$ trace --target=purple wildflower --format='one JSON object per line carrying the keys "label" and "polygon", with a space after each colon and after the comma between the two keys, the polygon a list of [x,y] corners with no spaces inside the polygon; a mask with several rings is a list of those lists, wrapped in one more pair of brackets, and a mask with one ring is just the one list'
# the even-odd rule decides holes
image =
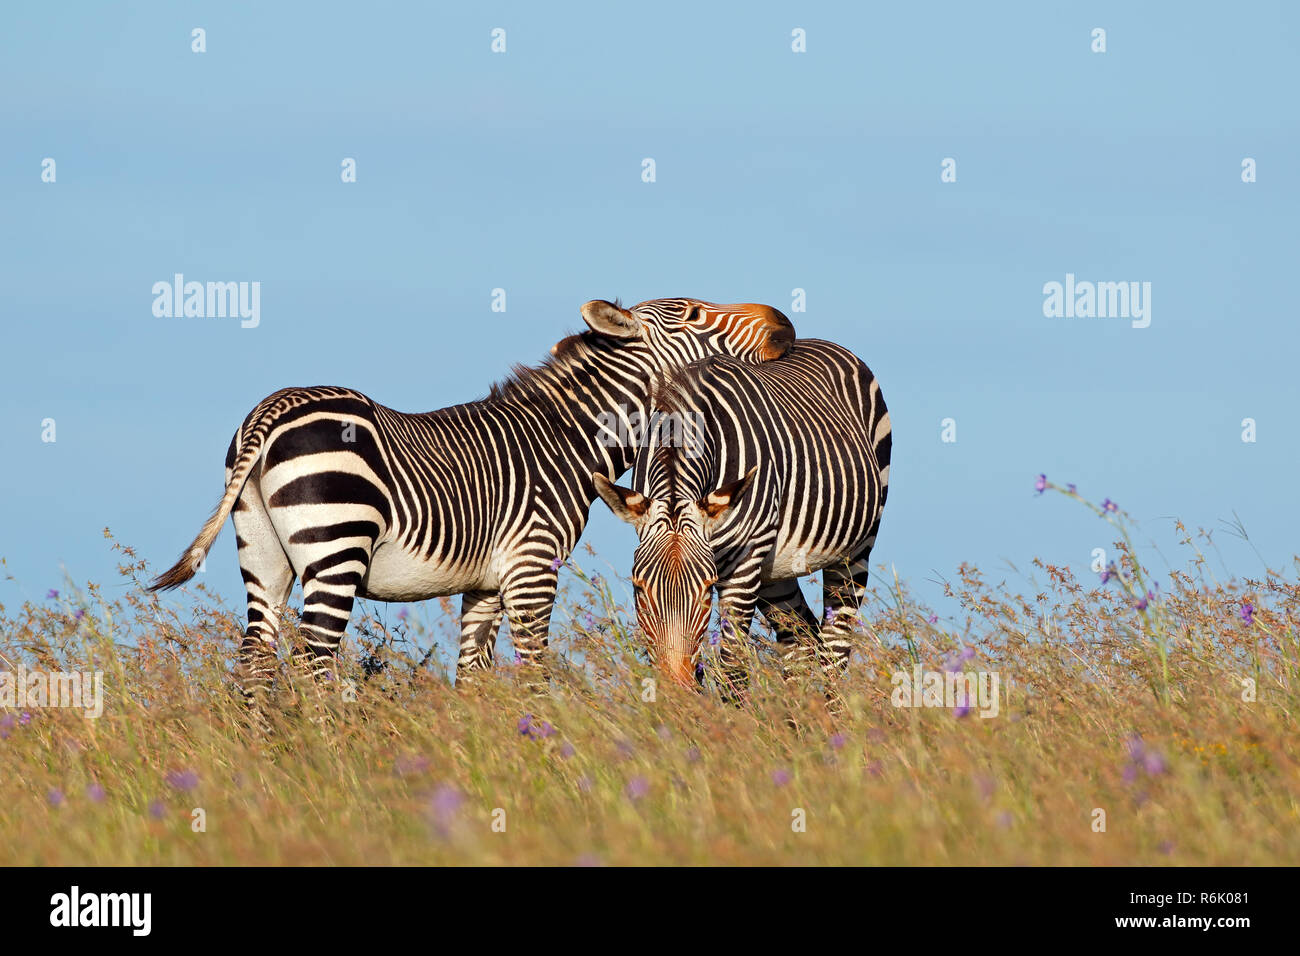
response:
{"label": "purple wildflower", "polygon": [[560,758],[567,759],[573,756],[576,752],[574,747],[570,742],[566,741],[562,743],[559,752]]}
{"label": "purple wildflower", "polygon": [[649,791],[649,783],[643,776],[636,776],[631,779],[626,786],[625,792],[629,799],[637,801],[645,797]]}
{"label": "purple wildflower", "polygon": [[12,714],[5,714],[0,719],[0,740],[9,738],[16,721]]}
{"label": "purple wildflower", "polygon": [[160,820],[164,818],[166,811],[165,806],[161,800],[155,799],[149,804],[148,811],[151,817]]}
{"label": "purple wildflower", "polygon": [[85,613],[84,609],[78,608],[74,614],[74,620],[80,621],[84,617]]}
{"label": "purple wildflower", "polygon": [[937,623],[938,619],[937,614],[932,614],[927,618],[928,624],[933,625]]}
{"label": "purple wildflower", "polygon": [[557,572],[564,565],[564,560],[558,556],[551,562],[550,566],[551,570]]}
{"label": "purple wildflower", "polygon": [[428,769],[430,765],[429,759],[423,755],[399,757],[394,764],[394,770],[398,776],[404,777],[420,773]]}
{"label": "purple wildflower", "polygon": [[1239,615],[1243,622],[1249,625],[1253,624],[1254,614],[1254,610],[1253,605],[1249,602],[1244,602],[1240,610]]}
{"label": "purple wildflower", "polygon": [[403,608],[399,610],[396,616],[399,621],[406,621],[408,616],[409,612],[407,608],[403,607]]}
{"label": "purple wildflower", "polygon": [[963,692],[959,701],[953,710],[954,717],[959,718],[963,718],[969,715],[972,709],[969,703],[968,695]]}
{"label": "purple wildflower", "polygon": [[50,599],[58,599],[60,592],[56,589],[49,589],[45,598]]}
{"label": "purple wildflower", "polygon": [[777,769],[772,772],[771,777],[774,784],[778,787],[784,786],[791,781],[792,776],[788,770],[784,769]]}
{"label": "purple wildflower", "polygon": [[712,646],[717,646],[720,640],[720,633],[717,629],[710,632],[709,643]]}
{"label": "purple wildflower", "polygon": [[47,799],[50,805],[57,808],[63,804],[65,799],[63,791],[59,788],[55,787],[50,789],[47,795]]}
{"label": "purple wildflower", "polygon": [[532,737],[532,715],[529,713],[522,716],[518,722],[517,729],[520,735]]}
{"label": "purple wildflower", "polygon": [[661,724],[656,731],[657,735],[663,740],[668,740],[672,735],[671,729],[666,725]]}
{"label": "purple wildflower", "polygon": [[700,761],[702,758],[701,751],[696,747],[690,747],[686,753],[686,759],[692,763]]}
{"label": "purple wildflower", "polygon": [[27,726],[32,721],[32,714],[24,710],[20,715],[18,722],[20,726]]}
{"label": "purple wildflower", "polygon": [[1105,498],[1102,504],[1103,513],[1116,513],[1118,510],[1118,506],[1110,498]]}
{"label": "purple wildflower", "polygon": [[1041,495],[1047,489],[1047,480],[1045,474],[1040,474],[1037,479],[1034,486],[1036,492]]}
{"label": "purple wildflower", "polygon": [[975,654],[974,648],[969,646],[965,646],[949,655],[944,662],[944,667],[945,671],[954,673],[960,671],[962,665],[974,658]]}
{"label": "purple wildflower", "polygon": [[555,728],[547,721],[543,721],[541,725],[536,731],[534,736],[538,738],[548,738],[552,736],[556,733]]}
{"label": "purple wildflower", "polygon": [[437,788],[430,799],[430,808],[436,817],[444,821],[448,821],[464,802],[464,795],[453,785],[444,784]]}
{"label": "purple wildflower", "polygon": [[1076,487],[1075,483],[1069,483],[1067,486],[1068,493],[1072,495],[1077,494]]}
{"label": "purple wildflower", "polygon": [[847,740],[843,733],[837,732],[830,737],[829,740],[830,746],[835,750],[841,750]]}
{"label": "purple wildflower", "polygon": [[182,792],[188,792],[194,789],[198,785],[199,779],[197,773],[193,770],[185,770],[183,771],[172,771],[167,773],[165,778],[167,783],[176,789]]}
{"label": "purple wildflower", "polygon": [[1149,776],[1158,776],[1166,771],[1166,761],[1160,753],[1146,746],[1139,735],[1133,735],[1126,740],[1126,749],[1129,759],[1123,770],[1123,781],[1128,784],[1135,782],[1140,772],[1144,772]]}
{"label": "purple wildflower", "polygon": [[86,795],[92,802],[99,803],[105,799],[105,792],[103,787],[97,782],[92,781],[86,788]]}
{"label": "purple wildflower", "polygon": [[428,819],[438,835],[444,838],[448,837],[458,811],[466,798],[454,785],[445,784],[438,787],[430,798],[428,806]]}

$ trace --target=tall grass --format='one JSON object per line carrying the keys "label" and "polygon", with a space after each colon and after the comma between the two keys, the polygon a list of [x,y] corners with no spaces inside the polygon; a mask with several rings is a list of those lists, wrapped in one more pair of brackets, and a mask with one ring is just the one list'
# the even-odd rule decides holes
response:
{"label": "tall grass", "polygon": [[[781,683],[765,636],[756,637],[751,701],[739,709],[702,694],[654,683],[608,582],[584,572],[556,615],[554,687],[544,698],[531,697],[508,660],[470,692],[452,688],[432,612],[386,623],[373,615],[354,618],[334,682],[319,687],[287,665],[257,727],[233,691],[230,676],[242,619],[199,586],[180,612],[139,588],[146,562],[119,544],[126,592],[111,601],[97,584],[0,611],[0,653],[10,666],[104,672],[104,716],[57,708],[0,709],[0,862],[12,864],[703,864],[1250,864],[1300,862],[1300,779],[1296,719],[1300,681],[1300,590],[1280,572],[1254,580],[1215,580],[1193,534],[1185,534],[1186,565],[1162,584],[1138,561],[1123,513],[1090,504],[1116,526],[1116,560],[1103,583],[1039,561],[1020,594],[965,565],[945,588],[960,613],[942,621],[900,582],[878,573],[845,686],[848,715],[832,720],[818,692]],[[981,718],[977,709],[895,707],[893,677],[914,665],[998,673],[1004,692],[998,717]],[[292,621],[283,628],[286,657],[298,639]]]}

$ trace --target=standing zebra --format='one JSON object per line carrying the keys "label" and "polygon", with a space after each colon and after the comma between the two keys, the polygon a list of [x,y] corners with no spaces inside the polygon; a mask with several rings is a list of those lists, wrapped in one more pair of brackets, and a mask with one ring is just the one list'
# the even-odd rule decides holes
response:
{"label": "standing zebra", "polygon": [[[781,360],[751,367],[721,355],[702,360],[677,373],[656,405],[670,417],[661,419],[635,460],[633,489],[614,485],[602,472],[592,475],[599,493],[615,514],[635,527],[639,539],[632,570],[638,619],[652,657],[675,681],[690,683],[710,614],[712,589],[717,588],[721,626],[720,656],[726,681],[735,687],[747,681],[739,655],[757,606],[776,631],[786,675],[797,672],[805,661],[794,631],[800,625],[816,633],[817,655],[828,683],[847,668],[853,624],[865,592],[869,555],[876,539],[888,485],[891,444],[890,419],[876,379],[862,361],[833,342],[799,339]],[[823,570],[825,617],[819,623],[798,586],[797,576]]]}
{"label": "standing zebra", "polygon": [[249,695],[268,686],[274,669],[278,609],[287,601],[296,576],[303,584],[303,634],[317,676],[328,671],[357,596],[387,601],[412,601],[463,593],[458,681],[491,664],[495,635],[504,612],[521,663],[540,664],[555,599],[558,568],[579,539],[596,495],[593,473],[613,479],[631,467],[637,423],[650,409],[652,387],[660,374],[721,351],[755,363],[784,355],[795,338],[792,323],[776,309],[759,305],[717,305],[691,299],[649,300],[629,309],[603,300],[588,301],[580,311],[590,330],[558,342],[547,361],[535,368],[520,368],[482,400],[422,414],[395,412],[350,389],[332,387],[288,388],[266,398],[249,414],[228,446],[225,494],[185,555],[150,585],[152,590],[174,588],[191,578],[228,516],[233,514],[241,573],[247,589],[248,623],[241,646],[242,685]]}

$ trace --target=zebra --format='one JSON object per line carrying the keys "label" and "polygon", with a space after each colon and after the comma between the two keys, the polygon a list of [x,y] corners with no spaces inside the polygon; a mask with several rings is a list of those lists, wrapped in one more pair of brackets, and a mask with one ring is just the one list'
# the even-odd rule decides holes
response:
{"label": "zebra", "polygon": [[[780,357],[795,339],[794,327],[780,310],[757,304],[719,305],[687,297],[646,301],[630,308],[604,300],[590,300],[580,310],[588,329],[561,340],[538,367],[519,366],[481,400],[420,414],[401,413],[343,387],[294,387],[275,392],[253,408],[233,437],[225,460],[225,493],[184,556],[149,585],[153,591],[175,588],[191,578],[231,514],[248,609],[236,676],[249,701],[272,683],[280,612],[297,577],[302,583],[304,656],[314,677],[327,678],[357,596],[392,602],[462,594],[461,632],[456,681],[472,681],[472,671],[491,668],[495,637],[505,615],[520,664],[540,666],[556,595],[558,569],[576,545],[596,496],[593,472],[615,479],[632,465],[637,417],[650,411],[651,391],[660,373],[720,351],[755,364]],[[540,667],[529,672],[540,690],[547,672]]]}
{"label": "zebra", "polygon": [[[748,679],[739,655],[757,608],[775,629],[785,677],[812,670],[811,654],[795,635],[800,627],[811,631],[833,711],[843,706],[833,683],[847,668],[855,619],[865,594],[869,556],[877,536],[888,489],[892,436],[889,414],[876,378],[861,360],[835,343],[800,338],[781,360],[750,367],[723,355],[706,358],[678,371],[655,404],[665,416],[636,456],[632,488],[613,484],[605,473],[592,474],[599,494],[616,516],[633,525],[640,541],[633,557],[632,580],[638,623],[651,659],[672,679],[687,686],[702,678],[696,665],[710,618],[714,590],[719,602],[719,655],[727,697],[741,697]],[[819,621],[804,598],[797,577],[822,570],[825,617]]]}

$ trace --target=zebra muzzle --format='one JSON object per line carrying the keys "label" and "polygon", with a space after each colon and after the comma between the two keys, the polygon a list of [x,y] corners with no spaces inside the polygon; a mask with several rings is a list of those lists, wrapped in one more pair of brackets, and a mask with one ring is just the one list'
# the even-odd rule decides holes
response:
{"label": "zebra muzzle", "polygon": [[685,686],[695,686],[695,674],[693,664],[693,657],[687,650],[662,648],[657,656],[659,669],[675,683]]}

